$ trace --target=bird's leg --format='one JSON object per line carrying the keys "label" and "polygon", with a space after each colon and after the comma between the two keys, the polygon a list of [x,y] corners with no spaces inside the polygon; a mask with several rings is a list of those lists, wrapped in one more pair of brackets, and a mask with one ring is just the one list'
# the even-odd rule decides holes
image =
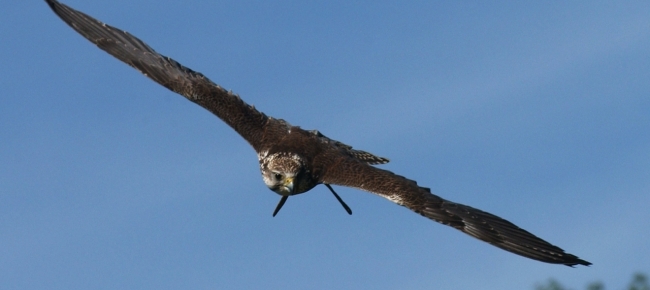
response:
{"label": "bird's leg", "polygon": [[277,216],[276,215],[282,207],[288,198],[288,196],[285,196],[283,195],[280,200],[273,213],[273,217]]}
{"label": "bird's leg", "polygon": [[339,196],[333,189],[329,184],[325,184],[329,190],[333,193],[336,198],[344,208],[350,216],[352,213],[352,212],[350,208],[347,205]]}

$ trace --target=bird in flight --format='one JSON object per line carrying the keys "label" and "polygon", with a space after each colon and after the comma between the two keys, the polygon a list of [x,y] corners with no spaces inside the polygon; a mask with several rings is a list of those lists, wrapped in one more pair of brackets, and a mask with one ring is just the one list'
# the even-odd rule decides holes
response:
{"label": "bird in flight", "polygon": [[126,32],[97,20],[55,0],[46,0],[53,11],[65,22],[84,37],[108,53],[139,71],[151,79],[213,113],[243,137],[256,150],[263,180],[267,187],[282,197],[273,213],[274,217],[290,196],[304,193],[323,183],[333,194],[350,215],[351,211],[330,185],[347,186],[376,194],[428,218],[461,231],[469,235],[507,251],[542,262],[571,266],[592,264],[549,243],[506,220],[494,215],[469,206],[449,201],[431,193],[429,188],[421,187],[414,181],[373,166],[388,163],[388,159],[376,156],[327,137],[315,130],[307,131],[280,119],[269,117],[243,101],[240,97],[214,83],[202,74],[186,67],[172,59],[158,53],[141,40]]}

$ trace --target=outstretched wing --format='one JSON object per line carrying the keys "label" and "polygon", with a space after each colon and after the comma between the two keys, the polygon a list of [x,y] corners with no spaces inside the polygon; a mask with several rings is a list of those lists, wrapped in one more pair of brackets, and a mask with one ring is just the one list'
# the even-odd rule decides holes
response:
{"label": "outstretched wing", "polygon": [[327,137],[317,130],[312,130],[308,131],[319,139],[320,143],[321,142],[342,150],[347,154],[355,159],[371,165],[385,164],[389,162],[389,159],[382,157],[377,156],[365,151],[353,149],[353,147],[351,146]]}
{"label": "outstretched wing", "polygon": [[126,32],[101,22],[83,13],[73,9],[55,0],[45,0],[58,16],[75,30],[100,48],[113,56],[138,70],[146,76],[167,88],[183,96],[213,113],[234,129],[259,152],[264,143],[270,139],[279,135],[277,134],[264,134],[270,131],[287,131],[282,129],[288,126],[285,122],[268,117],[243,101],[236,95],[224,89],[211,81],[207,77],[184,66],[172,59],[158,53],[141,40]]}
{"label": "outstretched wing", "polygon": [[579,264],[588,266],[592,264],[566,252],[560,248],[551,244],[499,217],[472,207],[448,201],[431,193],[430,189],[418,186],[416,182],[395,174],[389,171],[379,169],[354,159],[341,155],[335,157],[331,156],[333,160],[327,160],[330,165],[321,178],[321,183],[341,185],[355,188],[377,194],[426,217],[441,223],[455,228],[467,234],[505,250],[526,257],[544,262],[572,266]]}

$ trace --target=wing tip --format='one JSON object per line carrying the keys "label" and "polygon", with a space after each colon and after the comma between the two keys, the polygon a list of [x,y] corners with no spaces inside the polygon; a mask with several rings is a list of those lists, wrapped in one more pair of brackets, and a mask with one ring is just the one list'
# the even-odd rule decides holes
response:
{"label": "wing tip", "polygon": [[56,10],[58,7],[59,2],[55,0],[45,0],[45,2],[49,5],[52,10],[56,11]]}
{"label": "wing tip", "polygon": [[567,266],[574,268],[578,265],[586,266],[588,267],[592,265],[592,263],[585,260],[583,260],[573,255],[567,254],[567,258],[570,258],[570,261],[562,262],[561,263]]}

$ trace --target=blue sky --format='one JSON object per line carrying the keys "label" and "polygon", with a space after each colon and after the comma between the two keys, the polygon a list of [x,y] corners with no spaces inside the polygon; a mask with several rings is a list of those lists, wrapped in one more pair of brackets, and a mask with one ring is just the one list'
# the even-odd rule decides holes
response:
{"label": "blue sky", "polygon": [[324,186],[290,199],[276,218],[270,217],[279,197],[263,185],[253,149],[231,129],[207,111],[161,87],[92,45],[57,18],[43,1],[12,1],[1,8],[0,83],[0,284],[7,289],[317,289],[529,289],[551,276],[578,290],[590,281],[601,280],[611,289],[623,286],[635,271],[650,272],[650,56],[650,5],[649,1],[524,3],[517,1],[486,4],[451,2],[369,3],[280,1],[91,1],[69,0],[66,4],[138,36],[160,52],[204,74],[264,112],[392,160],[383,167],[412,179],[443,197],[497,214],[595,265],[573,269],[530,260],[502,251],[371,194],[337,186],[337,190],[355,213],[349,217]]}

